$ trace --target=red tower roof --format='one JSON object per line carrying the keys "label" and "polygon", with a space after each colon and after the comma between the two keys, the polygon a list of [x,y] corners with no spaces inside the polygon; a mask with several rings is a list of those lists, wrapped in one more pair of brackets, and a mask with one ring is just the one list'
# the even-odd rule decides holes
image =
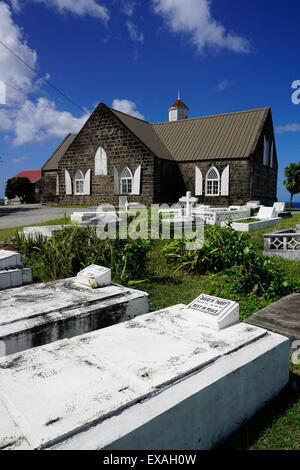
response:
{"label": "red tower roof", "polygon": [[175,103],[172,106],[172,108],[181,108],[179,107],[189,109],[184,103],[181,99],[177,99]]}
{"label": "red tower roof", "polygon": [[32,182],[30,183],[34,183],[40,179],[41,179],[41,170],[33,170],[31,171],[24,171],[15,176],[15,178],[21,177],[25,177],[29,179]]}

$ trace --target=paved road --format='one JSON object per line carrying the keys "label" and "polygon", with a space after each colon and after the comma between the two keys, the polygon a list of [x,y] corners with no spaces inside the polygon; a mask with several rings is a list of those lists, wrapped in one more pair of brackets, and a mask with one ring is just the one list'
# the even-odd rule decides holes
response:
{"label": "paved road", "polygon": [[37,224],[43,222],[64,217],[65,212],[68,216],[74,212],[78,212],[87,211],[88,209],[69,209],[57,207],[49,207],[36,204],[30,205],[6,206],[0,206],[0,229],[13,228],[21,226]]}

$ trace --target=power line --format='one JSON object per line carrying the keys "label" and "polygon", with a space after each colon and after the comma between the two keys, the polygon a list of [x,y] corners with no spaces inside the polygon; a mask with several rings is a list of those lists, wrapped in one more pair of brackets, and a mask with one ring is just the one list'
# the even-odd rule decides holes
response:
{"label": "power line", "polygon": [[13,89],[21,94],[22,94],[31,101],[35,104],[37,100],[37,99],[31,96],[22,90],[21,90],[10,84],[6,82],[5,81],[6,86],[7,86]]}
{"label": "power line", "polygon": [[85,110],[79,105],[77,104],[63,92],[59,89],[47,79],[43,76],[41,74],[28,64],[19,56],[6,44],[1,40],[0,39],[0,43],[21,62],[33,72],[37,75],[56,91],[60,94],[67,100],[75,106],[86,114],[87,114]]}

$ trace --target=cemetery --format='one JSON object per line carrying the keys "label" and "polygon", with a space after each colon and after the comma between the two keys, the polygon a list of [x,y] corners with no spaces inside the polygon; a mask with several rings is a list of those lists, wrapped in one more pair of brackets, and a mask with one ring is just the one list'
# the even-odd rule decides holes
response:
{"label": "cemetery", "polygon": [[[25,264],[33,274],[33,284],[0,291],[0,303],[3,308],[0,323],[0,406],[4,424],[0,431],[0,449],[209,449],[224,445],[237,433],[242,438],[245,432],[241,423],[249,420],[257,428],[257,416],[264,412],[266,403],[275,403],[288,393],[296,416],[298,409],[297,392],[289,390],[290,358],[290,339],[298,340],[299,261],[265,257],[262,249],[269,229],[257,230],[248,234],[234,230],[231,224],[221,227],[223,217],[245,211],[247,218],[265,217],[259,203],[222,209],[204,207],[204,213],[214,217],[215,224],[206,222],[189,193],[172,219],[191,220],[193,227],[198,217],[204,226],[205,244],[198,250],[186,251],[185,239],[126,239],[100,240],[96,234],[98,211],[88,219],[73,223],[68,218],[51,237],[20,235],[17,228],[9,241],[10,259],[3,257],[3,267],[6,271],[12,263]],[[294,214],[288,220],[279,217],[274,231],[298,231],[300,216]],[[15,415],[14,409],[21,409],[27,425]],[[162,219],[172,217],[168,209],[162,209]],[[275,320],[274,313],[283,311],[283,319]],[[292,373],[298,382],[297,367]],[[268,208],[269,215],[274,215],[274,208]],[[133,208],[125,207],[129,214]]]}

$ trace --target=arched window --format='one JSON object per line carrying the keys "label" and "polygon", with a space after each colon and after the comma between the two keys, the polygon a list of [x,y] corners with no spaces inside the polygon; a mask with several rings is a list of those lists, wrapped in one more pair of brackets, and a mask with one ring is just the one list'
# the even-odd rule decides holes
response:
{"label": "arched window", "polygon": [[127,194],[131,194],[132,192],[132,181],[133,179],[132,174],[129,168],[127,167],[125,167],[122,171],[120,177],[120,194],[126,195]]}
{"label": "arched window", "polygon": [[105,150],[101,147],[99,147],[96,153],[95,158],[95,175],[107,175],[107,156]]}
{"label": "arched window", "polygon": [[220,193],[220,176],[218,171],[215,167],[211,167],[208,171],[206,177],[206,195],[209,196],[218,196]]}
{"label": "arched window", "polygon": [[77,169],[75,173],[74,183],[75,189],[74,193],[77,195],[84,194],[84,176],[81,170]]}

